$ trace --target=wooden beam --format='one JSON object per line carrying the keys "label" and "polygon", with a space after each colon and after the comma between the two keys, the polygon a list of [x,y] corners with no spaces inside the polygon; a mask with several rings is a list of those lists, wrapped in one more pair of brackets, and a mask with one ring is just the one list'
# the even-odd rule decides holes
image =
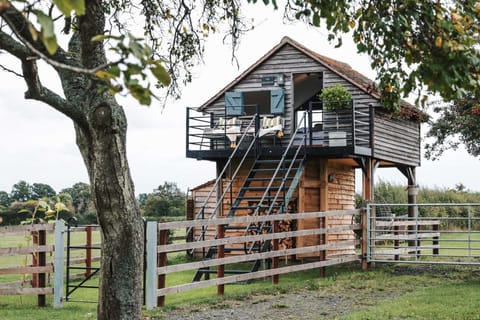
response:
{"label": "wooden beam", "polygon": [[[320,211],[328,211],[329,207],[328,200],[328,174],[329,176],[328,167],[328,159],[320,159],[319,167],[320,185],[320,190],[319,188],[320,196],[320,202],[319,207]],[[319,226],[322,230],[322,228],[326,228],[327,224],[327,217],[321,217],[319,222],[320,222]],[[319,244],[324,246],[327,242],[327,234],[320,234],[320,239]],[[320,254],[320,258],[319,256],[320,261],[325,261],[326,257],[326,251],[321,249]],[[326,272],[325,267],[320,267],[320,276],[325,278]]]}

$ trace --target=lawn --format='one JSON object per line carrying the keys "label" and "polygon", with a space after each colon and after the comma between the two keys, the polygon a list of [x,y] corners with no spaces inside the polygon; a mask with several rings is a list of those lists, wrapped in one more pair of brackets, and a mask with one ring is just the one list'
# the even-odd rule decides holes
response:
{"label": "lawn", "polygon": [[[366,271],[361,271],[358,265],[351,265],[327,268],[327,278],[318,278],[318,269],[281,276],[279,285],[273,286],[270,280],[255,281],[247,285],[226,285],[224,297],[217,297],[215,287],[170,295],[166,299],[166,307],[144,312],[145,316],[155,319],[166,319],[170,311],[181,310],[188,312],[195,309],[201,309],[205,306],[220,306],[232,301],[242,301],[253,295],[302,294],[302,292],[314,292],[324,296],[342,296],[352,300],[352,312],[338,319],[480,319],[480,273],[476,267],[413,265],[377,264],[376,268]],[[47,296],[47,307],[41,308],[36,307],[36,296],[0,296],[0,320],[27,319],[96,319],[96,303],[65,302],[62,309],[52,309],[52,296]],[[72,298],[78,300],[97,301],[97,289],[81,289],[76,292]],[[178,273],[166,278],[169,285],[190,282],[194,271]],[[0,247],[17,246],[29,240],[19,235],[8,240],[2,239]],[[0,258],[0,267],[10,266],[16,263],[23,263],[24,256]],[[19,281],[22,275],[0,276],[0,282]],[[169,255],[170,263],[178,263],[186,260],[183,254]],[[85,239],[83,234],[75,234],[73,243],[84,243]],[[94,237],[94,244],[100,240],[97,232]],[[453,239],[453,234],[447,234],[444,239]]]}

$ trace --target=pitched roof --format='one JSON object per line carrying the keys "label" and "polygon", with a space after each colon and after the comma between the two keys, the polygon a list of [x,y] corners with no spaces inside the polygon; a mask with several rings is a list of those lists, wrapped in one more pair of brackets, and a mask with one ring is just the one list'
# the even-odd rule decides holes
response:
{"label": "pitched roof", "polygon": [[[257,67],[272,56],[277,51],[287,44],[297,49],[324,66],[328,69],[377,99],[381,99],[381,94],[375,90],[375,82],[367,77],[351,68],[351,66],[347,64],[319,54],[307,48],[296,41],[288,37],[283,37],[279,44],[278,44],[270,50],[252,65],[221,90],[214,96],[198,108],[200,110],[204,109],[232,88]],[[415,106],[403,100],[402,99],[400,105],[405,108],[420,112]]]}

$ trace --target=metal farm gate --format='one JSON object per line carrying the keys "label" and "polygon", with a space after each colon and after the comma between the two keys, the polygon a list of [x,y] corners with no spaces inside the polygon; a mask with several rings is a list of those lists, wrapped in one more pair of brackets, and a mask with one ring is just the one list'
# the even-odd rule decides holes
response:
{"label": "metal farm gate", "polygon": [[433,264],[451,264],[480,265],[480,204],[367,204],[367,262],[395,262]]}

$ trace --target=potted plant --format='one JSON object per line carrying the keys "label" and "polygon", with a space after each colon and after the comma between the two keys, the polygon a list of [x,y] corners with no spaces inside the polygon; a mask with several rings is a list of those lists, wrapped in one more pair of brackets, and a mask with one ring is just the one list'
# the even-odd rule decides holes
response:
{"label": "potted plant", "polygon": [[[352,96],[349,91],[339,84],[334,85],[323,89],[319,96],[323,104],[324,116],[324,127],[328,132],[328,129],[336,128],[336,131],[331,131],[328,133],[329,137],[329,146],[346,146],[346,131],[339,131],[339,113],[340,113],[351,108],[351,104]],[[332,125],[333,119],[335,119],[335,126]]]}

